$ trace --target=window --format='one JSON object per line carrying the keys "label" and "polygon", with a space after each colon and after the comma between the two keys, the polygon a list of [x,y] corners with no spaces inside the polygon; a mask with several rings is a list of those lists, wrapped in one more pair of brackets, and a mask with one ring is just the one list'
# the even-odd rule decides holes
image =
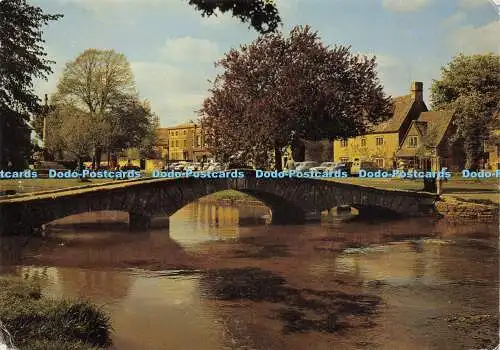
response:
{"label": "window", "polygon": [[363,138],[361,140],[361,147],[366,147],[366,140],[367,139]]}
{"label": "window", "polygon": [[176,131],[175,134],[175,136],[178,136],[178,131]]}
{"label": "window", "polygon": [[383,137],[377,137],[376,140],[376,145],[379,146],[383,145],[384,141]]}
{"label": "window", "polygon": [[384,168],[384,159],[382,158],[376,158],[375,161],[376,166],[379,168]]}
{"label": "window", "polygon": [[347,139],[343,139],[342,141],[341,139],[341,147],[345,148],[345,146],[346,148],[348,144],[348,140]]}
{"label": "window", "polygon": [[185,129],[184,131],[184,135],[186,135],[187,131]]}
{"label": "window", "polygon": [[347,157],[341,157],[340,160],[342,163],[347,163],[349,160],[349,158]]}
{"label": "window", "polygon": [[183,140],[183,147],[185,148],[187,145],[187,140]]}
{"label": "window", "polygon": [[408,147],[411,148],[416,148],[418,144],[418,140],[417,136],[411,136],[410,138],[409,136],[409,140]]}
{"label": "window", "polygon": [[201,136],[196,136],[196,147],[201,147]]}
{"label": "window", "polygon": [[174,147],[174,141],[172,139],[171,143],[171,147]]}
{"label": "window", "polygon": [[178,147],[179,145],[179,143],[177,139],[175,142],[175,147]]}

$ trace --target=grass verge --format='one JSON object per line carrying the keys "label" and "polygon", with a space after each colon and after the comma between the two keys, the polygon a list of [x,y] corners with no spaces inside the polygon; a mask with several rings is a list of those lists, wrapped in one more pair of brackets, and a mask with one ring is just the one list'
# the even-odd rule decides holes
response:
{"label": "grass verge", "polygon": [[91,303],[84,301],[56,300],[48,298],[42,296],[40,287],[33,283],[27,282],[17,278],[7,277],[0,277],[0,317],[4,325],[11,334],[15,346],[20,350],[64,349],[71,350],[88,350],[105,349],[111,345],[110,335],[111,329],[109,317],[100,309]]}

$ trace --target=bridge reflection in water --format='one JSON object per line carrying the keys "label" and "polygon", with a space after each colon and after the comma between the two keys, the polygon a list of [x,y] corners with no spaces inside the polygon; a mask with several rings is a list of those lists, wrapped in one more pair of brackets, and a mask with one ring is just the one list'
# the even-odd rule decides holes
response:
{"label": "bridge reflection in water", "polygon": [[[270,349],[274,350],[331,349],[332,344],[341,349],[435,349],[480,348],[482,344],[469,335],[481,326],[481,337],[488,337],[499,329],[492,310],[498,310],[498,238],[495,225],[456,225],[424,219],[377,223],[360,222],[287,226],[258,225],[242,226],[237,224],[245,217],[258,218],[268,212],[266,207],[227,207],[204,203],[192,203],[172,216],[170,227],[134,233],[112,229],[112,224],[102,214],[98,220],[106,223],[103,229],[83,225],[92,221],[92,213],[61,220],[50,237],[32,239],[15,254],[2,254],[2,271],[41,281],[45,294],[60,297],[86,297],[104,307],[112,315],[114,348],[122,350],[144,349]],[[240,271],[257,268],[285,280],[287,285],[277,292],[309,290],[361,295],[367,294],[382,298],[383,304],[371,318],[372,324],[367,328],[354,326],[337,333],[327,333],[314,331],[285,333],[282,319],[277,318],[281,309],[296,315],[296,307],[281,302],[250,300],[214,300],[206,296],[221,287],[216,279],[203,277],[206,271],[219,271],[234,267]],[[468,328],[451,327],[448,318],[487,315],[486,321]],[[128,213],[109,213],[115,224],[126,223]]]}

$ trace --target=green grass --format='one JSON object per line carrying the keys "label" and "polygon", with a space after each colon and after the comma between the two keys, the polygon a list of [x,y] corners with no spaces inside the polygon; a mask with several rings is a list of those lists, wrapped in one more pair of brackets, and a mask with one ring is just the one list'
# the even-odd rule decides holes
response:
{"label": "green grass", "polygon": [[8,179],[2,179],[0,182],[0,192],[10,190],[14,190],[17,194],[48,191],[72,187],[88,186],[94,184],[100,184],[108,182],[117,183],[117,180],[103,179],[93,179],[88,182],[82,182],[78,179],[24,179],[20,180]]}
{"label": "green grass", "polygon": [[21,350],[25,349],[30,350],[55,349],[81,350],[104,349],[110,345],[110,334],[111,328],[109,318],[101,309],[86,301],[57,300],[43,297],[39,286],[33,283],[10,277],[0,277],[0,318],[12,336],[14,344]]}
{"label": "green grass", "polygon": [[225,190],[223,191],[217,192],[203,197],[203,200],[253,200],[257,200],[251,196],[241,192],[232,190]]}

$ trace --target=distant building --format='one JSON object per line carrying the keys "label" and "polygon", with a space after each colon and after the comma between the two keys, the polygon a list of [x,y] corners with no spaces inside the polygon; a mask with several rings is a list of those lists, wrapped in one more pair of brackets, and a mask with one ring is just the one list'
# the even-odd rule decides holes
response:
{"label": "distant building", "polygon": [[486,154],[486,163],[489,169],[494,170],[500,170],[500,129],[495,129],[491,131],[491,140],[486,141],[484,149]]}
{"label": "distant building", "polygon": [[438,160],[440,168],[446,167],[451,171],[459,171],[463,169],[465,157],[462,148],[449,142],[448,141],[456,131],[456,127],[452,123],[455,116],[454,111],[449,110],[447,111],[434,111],[421,113],[418,119],[412,122],[407,132],[402,141],[402,143],[396,154],[398,161],[402,159],[409,168],[431,169],[438,170]]}
{"label": "distant building", "polygon": [[181,124],[176,126],[157,129],[157,133],[158,139],[156,147],[161,154],[162,158],[170,162],[175,161],[193,161],[198,162],[208,158],[210,154],[204,146],[205,142],[203,133],[201,128],[198,124],[190,122],[190,123]]}
{"label": "distant building", "polygon": [[335,140],[333,146],[334,162],[343,162],[354,161],[355,159],[373,161],[381,168],[393,168],[397,162],[396,153],[402,144],[404,137],[407,133],[413,121],[418,119],[421,113],[428,110],[423,99],[423,84],[420,82],[413,82],[410,89],[410,93],[404,96],[397,97],[392,100],[393,105],[392,114],[390,119],[373,127],[371,131],[367,134],[342,140]]}

